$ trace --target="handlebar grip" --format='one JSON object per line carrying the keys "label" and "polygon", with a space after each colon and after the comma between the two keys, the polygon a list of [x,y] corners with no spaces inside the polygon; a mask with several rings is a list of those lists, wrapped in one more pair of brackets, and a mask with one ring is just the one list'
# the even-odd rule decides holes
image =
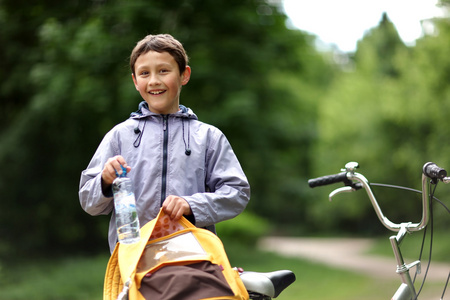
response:
{"label": "handlebar grip", "polygon": [[432,179],[442,179],[447,176],[447,172],[445,169],[441,168],[434,163],[432,162],[427,162],[423,167],[423,174],[428,177]]}
{"label": "handlebar grip", "polygon": [[346,177],[347,172],[337,173],[339,174],[328,175],[308,180],[308,183],[311,188],[327,185],[340,182],[344,182],[348,180],[347,175]]}

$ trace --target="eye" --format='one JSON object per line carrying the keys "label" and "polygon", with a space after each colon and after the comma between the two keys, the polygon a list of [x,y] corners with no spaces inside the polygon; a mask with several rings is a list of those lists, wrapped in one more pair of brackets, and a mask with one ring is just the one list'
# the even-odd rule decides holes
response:
{"label": "eye", "polygon": [[165,74],[170,72],[170,70],[168,69],[161,69],[160,72],[161,74]]}

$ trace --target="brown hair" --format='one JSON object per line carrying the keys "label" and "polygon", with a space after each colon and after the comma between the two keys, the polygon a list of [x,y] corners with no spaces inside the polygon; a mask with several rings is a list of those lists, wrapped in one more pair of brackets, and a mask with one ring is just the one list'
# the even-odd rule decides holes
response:
{"label": "brown hair", "polygon": [[130,57],[130,67],[133,74],[136,74],[134,69],[136,61],[140,55],[142,55],[150,51],[163,52],[168,52],[175,60],[178,66],[181,75],[185,70],[189,60],[187,55],[181,43],[172,36],[168,34],[159,34],[157,35],[148,35],[140,41],[137,44],[133,50]]}

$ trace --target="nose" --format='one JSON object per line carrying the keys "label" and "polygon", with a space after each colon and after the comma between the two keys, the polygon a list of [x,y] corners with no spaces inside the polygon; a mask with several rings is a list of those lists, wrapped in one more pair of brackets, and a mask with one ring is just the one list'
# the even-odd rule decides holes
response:
{"label": "nose", "polygon": [[149,86],[155,86],[160,85],[161,82],[157,74],[151,74],[148,83]]}

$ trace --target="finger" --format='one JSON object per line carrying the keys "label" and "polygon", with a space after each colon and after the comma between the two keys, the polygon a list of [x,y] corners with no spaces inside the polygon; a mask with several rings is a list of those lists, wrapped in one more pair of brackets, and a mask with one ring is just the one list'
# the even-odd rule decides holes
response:
{"label": "finger", "polygon": [[172,195],[167,197],[164,203],[166,208],[166,212],[172,220],[176,220],[180,219],[183,215],[187,215],[191,214],[190,206],[184,198]]}
{"label": "finger", "polygon": [[129,166],[125,166],[127,174],[128,173],[130,172],[132,168]]}
{"label": "finger", "polygon": [[173,210],[173,204],[171,200],[171,196],[170,196],[166,198],[163,203],[162,208],[165,214],[166,213],[170,218]]}
{"label": "finger", "polygon": [[177,213],[175,217],[177,220],[184,216],[185,215],[189,215],[190,213],[190,206],[187,201],[183,198],[179,197],[178,208],[178,209]]}
{"label": "finger", "polygon": [[132,168],[129,166],[128,165],[126,161],[121,155],[118,155],[114,157],[115,161],[118,163],[117,168],[115,163],[114,166],[116,170],[119,175],[123,173],[124,172],[123,167],[126,171],[126,173],[128,173],[130,172]]}
{"label": "finger", "polygon": [[119,155],[114,157],[115,159],[118,163],[126,168],[127,167],[127,163],[125,159],[121,156]]}
{"label": "finger", "polygon": [[114,156],[116,157],[109,158],[105,164],[105,168],[104,166],[105,171],[110,173],[111,177],[115,178],[119,176],[122,172],[121,164],[118,158],[118,156]]}
{"label": "finger", "polygon": [[178,201],[174,199],[171,203],[173,206],[173,208],[171,212],[170,217],[173,220],[177,220],[182,216],[178,217],[178,216],[180,212],[180,206]]}
{"label": "finger", "polygon": [[178,220],[184,215],[183,210],[180,206],[175,212],[174,211],[173,217],[172,219],[176,221],[177,220]]}
{"label": "finger", "polygon": [[181,217],[183,213],[182,212],[180,198],[176,196],[170,195],[166,198],[166,199],[163,204],[164,207],[165,205],[165,213],[173,220],[177,220]]}
{"label": "finger", "polygon": [[114,169],[121,164],[117,161],[116,157],[112,157],[108,159],[105,164],[105,167],[110,167]]}
{"label": "finger", "polygon": [[105,183],[109,184],[113,183],[112,182],[116,177],[115,170],[110,161],[108,161],[105,165],[103,170],[102,173],[102,177]]}

